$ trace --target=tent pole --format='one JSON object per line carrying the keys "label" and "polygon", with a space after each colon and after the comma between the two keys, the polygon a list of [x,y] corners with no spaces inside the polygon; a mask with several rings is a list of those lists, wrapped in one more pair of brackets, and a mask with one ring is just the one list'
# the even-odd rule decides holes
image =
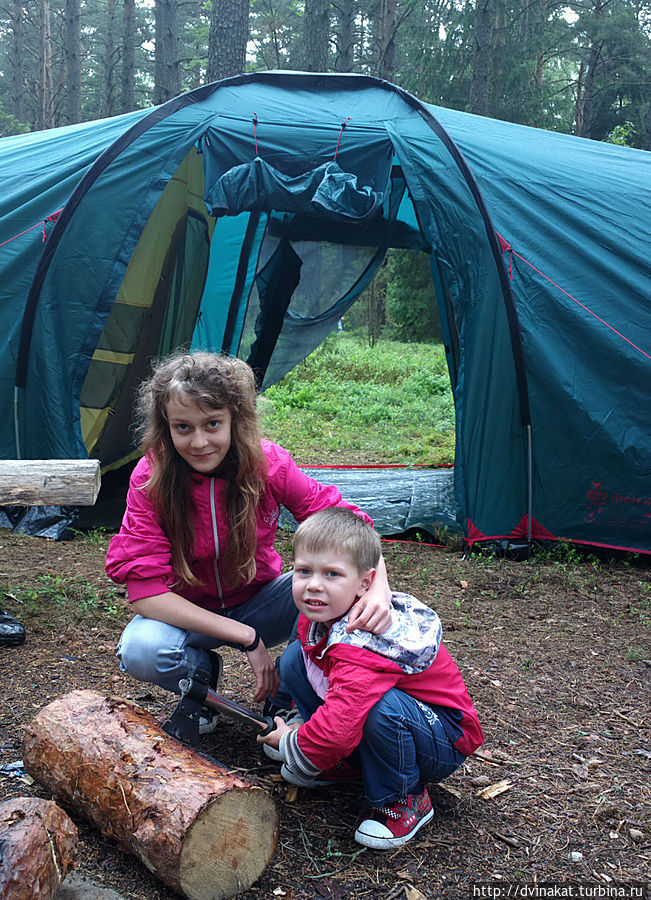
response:
{"label": "tent pole", "polygon": [[532,430],[530,422],[527,426],[528,448],[528,518],[527,539],[530,545],[531,544],[532,536]]}
{"label": "tent pole", "polygon": [[14,428],[15,434],[16,456],[17,460],[22,458],[20,447],[20,441],[18,421],[18,404],[19,390],[18,386],[14,386]]}

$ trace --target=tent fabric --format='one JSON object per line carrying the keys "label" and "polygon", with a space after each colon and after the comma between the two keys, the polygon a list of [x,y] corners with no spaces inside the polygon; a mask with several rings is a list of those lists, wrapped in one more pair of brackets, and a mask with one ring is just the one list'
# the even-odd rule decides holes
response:
{"label": "tent fabric", "polygon": [[[7,337],[0,356],[2,420],[0,454],[5,458],[98,456],[106,469],[132,454],[128,424],[134,387],[153,357],[182,344],[257,356],[262,384],[272,383],[319,343],[378,268],[388,247],[411,247],[428,253],[447,351],[456,409],[455,516],[468,541],[546,536],[651,553],[651,441],[647,424],[651,321],[648,223],[651,211],[649,154],[429,106],[394,86],[366,76],[273,72],[235,77],[125,117],[0,140],[0,168],[5,186],[0,223],[0,321]],[[275,252],[278,261],[294,259],[295,289],[268,265]],[[319,293],[320,273],[328,272],[329,288]],[[57,221],[33,228],[61,209]],[[313,199],[321,189],[328,211]]]}
{"label": "tent fabric", "polygon": [[[234,167],[222,175],[211,176],[210,166],[206,165],[206,182],[208,186],[205,203],[213,216],[236,215],[244,211],[261,211],[272,210],[297,213],[312,212],[345,216],[355,219],[366,219],[375,214],[383,200],[383,194],[374,191],[368,186],[358,187],[356,176],[342,171],[335,162],[326,163],[310,171],[294,177],[286,175],[256,156],[252,162]],[[204,145],[204,153],[209,160],[208,147]]]}

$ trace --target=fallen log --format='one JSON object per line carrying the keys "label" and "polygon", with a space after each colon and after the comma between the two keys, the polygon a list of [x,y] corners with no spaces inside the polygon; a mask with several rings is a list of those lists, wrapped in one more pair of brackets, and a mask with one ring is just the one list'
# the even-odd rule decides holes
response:
{"label": "fallen log", "polygon": [[142,861],[162,881],[189,900],[214,900],[231,897],[254,884],[269,862],[277,843],[278,819],[276,805],[269,793],[166,735],[152,715],[126,700],[82,689],[62,696],[41,710],[27,729],[22,752],[26,770],[67,807],[76,811]]}
{"label": "fallen log", "polygon": [[99,459],[48,459],[46,460],[0,460],[0,506],[36,506],[40,505],[93,506],[97,498],[101,480]]}
{"label": "fallen log", "polygon": [[77,829],[66,813],[55,802],[36,798],[19,797],[0,802],[0,896],[5,900],[50,900],[73,865],[77,847]]}

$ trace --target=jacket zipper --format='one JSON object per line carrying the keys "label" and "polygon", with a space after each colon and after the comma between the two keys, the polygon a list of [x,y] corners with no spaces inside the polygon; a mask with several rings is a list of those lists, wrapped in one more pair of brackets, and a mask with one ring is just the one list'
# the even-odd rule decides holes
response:
{"label": "jacket zipper", "polygon": [[214,543],[215,547],[215,557],[213,561],[213,567],[216,583],[218,597],[222,602],[222,609],[224,609],[223,594],[221,582],[218,570],[218,562],[220,550],[216,514],[214,489],[215,477],[210,479],[210,504]]}

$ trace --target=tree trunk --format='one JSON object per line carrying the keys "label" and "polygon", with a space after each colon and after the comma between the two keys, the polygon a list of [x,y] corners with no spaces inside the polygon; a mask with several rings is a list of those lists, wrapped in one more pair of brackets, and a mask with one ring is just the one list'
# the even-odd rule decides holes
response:
{"label": "tree trunk", "polygon": [[81,44],[80,21],[80,0],[66,0],[65,7],[65,58],[66,80],[65,90],[66,116],[68,124],[78,123],[81,119]]}
{"label": "tree trunk", "polygon": [[[197,88],[201,86],[202,82],[202,60],[205,54],[205,44],[198,37],[195,39],[194,48],[195,60],[192,69],[192,88]],[[195,32],[198,36],[200,26],[202,22],[202,16],[203,0],[196,0],[194,11]]]}
{"label": "tree trunk", "polygon": [[37,798],[14,798],[0,802],[0,896],[5,900],[51,900],[67,873],[73,866],[77,848],[77,829],[66,813],[53,802]]}
{"label": "tree trunk", "polygon": [[179,54],[179,32],[177,8],[177,0],[156,0],[155,5],[155,78],[154,97],[155,103],[162,103],[178,95],[181,91],[181,76]]}
{"label": "tree trunk", "polygon": [[135,50],[136,39],[135,28],[135,0],[123,0],[122,58],[120,104],[122,114],[134,110]]}
{"label": "tree trunk", "polygon": [[14,2],[11,21],[12,40],[11,49],[11,74],[12,78],[11,85],[12,113],[20,121],[24,121],[25,116],[24,97],[25,92],[24,63],[25,46],[24,35],[24,7],[22,3]]}
{"label": "tree trunk", "polygon": [[209,50],[207,76],[209,82],[245,73],[246,49],[249,33],[249,0],[213,0],[209,39]]}
{"label": "tree trunk", "polygon": [[584,135],[584,89],[585,63],[581,61],[578,74],[577,81],[575,107],[575,135],[580,137]]}
{"label": "tree trunk", "polygon": [[118,112],[117,94],[118,90],[117,63],[118,50],[116,39],[117,17],[117,0],[107,0],[106,9],[106,26],[103,37],[104,42],[103,65],[103,88],[100,105],[100,117],[111,116]]}
{"label": "tree trunk", "polygon": [[99,492],[101,476],[99,459],[75,460],[71,459],[51,460],[0,460],[0,505],[48,505],[93,506]]}
{"label": "tree trunk", "polygon": [[476,6],[473,35],[474,42],[472,80],[470,90],[469,112],[485,116],[489,115],[490,109],[492,65],[492,47],[493,25],[495,14],[495,5],[494,0],[477,0]]}
{"label": "tree trunk", "polygon": [[40,0],[39,47],[40,74],[39,81],[39,113],[38,128],[43,129],[48,129],[54,126],[54,94],[52,64],[52,49],[50,0]]}
{"label": "tree trunk", "polygon": [[305,71],[316,72],[328,72],[328,52],[330,28],[329,14],[330,10],[330,0],[305,0],[304,15],[303,44],[303,66]]}
{"label": "tree trunk", "polygon": [[379,40],[379,50],[377,72],[378,77],[391,82],[395,74],[395,39],[397,23],[397,0],[381,0],[380,5]]}
{"label": "tree trunk", "polygon": [[585,72],[583,90],[583,119],[582,136],[589,138],[597,137],[593,134],[594,122],[594,105],[597,76],[602,60],[603,41],[599,41],[592,44],[588,61]]}
{"label": "tree trunk", "polygon": [[537,30],[537,34],[534,39],[538,47],[536,61],[535,76],[535,83],[538,91],[542,89],[545,60],[545,33],[547,18],[547,14],[548,0],[539,0]]}
{"label": "tree trunk", "polygon": [[74,809],[143,862],[161,881],[190,900],[214,900],[231,897],[251,886],[269,862],[277,842],[278,817],[273,798],[263,790],[169,737],[150,714],[125,700],[88,691],[72,691],[43,708],[26,731],[22,754],[27,771],[67,806]]}
{"label": "tree trunk", "polygon": [[344,72],[354,72],[355,26],[356,7],[353,0],[342,0],[338,6],[338,46],[337,71]]}

